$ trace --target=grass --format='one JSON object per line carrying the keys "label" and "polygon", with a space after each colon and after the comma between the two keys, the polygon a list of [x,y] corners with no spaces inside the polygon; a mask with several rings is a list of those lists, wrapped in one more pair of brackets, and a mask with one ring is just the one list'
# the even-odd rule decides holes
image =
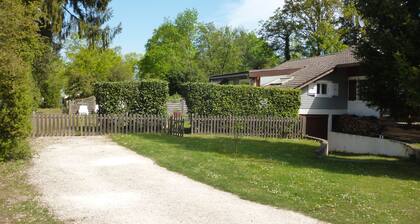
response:
{"label": "grass", "polygon": [[413,162],[392,158],[372,156],[360,156],[339,154],[324,158],[318,158],[314,152],[318,148],[318,143],[307,140],[282,140],[255,138],[242,138],[238,140],[227,137],[195,136],[187,136],[183,138],[161,135],[116,135],[112,138],[117,142],[141,154],[153,159],[158,164],[171,170],[185,175],[191,178],[211,185],[219,189],[237,194],[242,198],[277,207],[291,209],[328,222],[339,223],[420,223],[420,167]]}
{"label": "grass", "polygon": [[35,198],[37,195],[33,189],[26,181],[26,173],[25,171],[29,164],[29,161],[15,161],[11,162],[0,162],[0,223],[43,224],[50,224],[61,223],[53,217],[48,210],[39,205]]}
{"label": "grass", "polygon": [[420,151],[420,143],[415,143],[410,145],[416,149],[419,149]]}

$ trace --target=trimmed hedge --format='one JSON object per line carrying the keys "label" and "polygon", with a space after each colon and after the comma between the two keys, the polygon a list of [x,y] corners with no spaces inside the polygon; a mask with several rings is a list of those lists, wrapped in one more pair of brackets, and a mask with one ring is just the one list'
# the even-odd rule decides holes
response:
{"label": "trimmed hedge", "polygon": [[297,117],[300,104],[300,90],[280,88],[265,88],[248,86],[230,85],[220,85],[204,83],[187,83],[182,86],[182,91],[188,107],[189,113],[199,115],[227,115],[250,116],[252,115],[259,116]]}
{"label": "trimmed hedge", "polygon": [[102,82],[94,84],[94,94],[96,98],[96,101],[99,106],[99,114],[119,114],[123,113],[136,114],[159,115],[165,115],[167,110],[166,105],[169,90],[167,82],[155,80],[151,80],[147,81],[114,82]]}

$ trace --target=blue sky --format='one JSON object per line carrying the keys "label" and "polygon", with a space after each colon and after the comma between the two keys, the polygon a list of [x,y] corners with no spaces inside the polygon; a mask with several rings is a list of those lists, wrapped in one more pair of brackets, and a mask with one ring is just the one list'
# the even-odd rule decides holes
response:
{"label": "blue sky", "polygon": [[200,21],[207,22],[213,22],[220,26],[225,25],[229,25],[235,27],[241,27],[250,30],[255,30],[258,26],[258,22],[271,16],[275,9],[283,4],[283,0],[113,0],[111,4],[114,16],[110,22],[111,25],[115,25],[121,22],[123,29],[122,33],[117,36],[113,43],[114,46],[118,46],[122,48],[122,53],[127,53],[131,52],[144,53],[144,46],[153,33],[153,30],[159,26],[163,22],[165,18],[173,19],[179,13],[188,8],[193,8],[197,9],[200,15]]}

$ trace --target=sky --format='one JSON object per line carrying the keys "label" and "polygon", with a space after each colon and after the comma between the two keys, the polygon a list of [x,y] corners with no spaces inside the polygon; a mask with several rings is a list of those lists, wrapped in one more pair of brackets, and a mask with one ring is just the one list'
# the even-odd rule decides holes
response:
{"label": "sky", "polygon": [[256,30],[259,26],[259,21],[269,18],[277,8],[283,5],[283,0],[112,0],[111,7],[113,11],[113,17],[110,22],[111,27],[121,23],[123,28],[122,32],[113,40],[113,47],[121,47],[122,53],[126,54],[131,52],[144,53],[144,47],[147,41],[152,35],[154,29],[164,22],[165,18],[174,19],[177,14],[187,9],[197,9],[200,15],[199,21],[204,22],[213,22],[219,26],[223,26],[228,25],[234,27],[240,27],[249,30]]}

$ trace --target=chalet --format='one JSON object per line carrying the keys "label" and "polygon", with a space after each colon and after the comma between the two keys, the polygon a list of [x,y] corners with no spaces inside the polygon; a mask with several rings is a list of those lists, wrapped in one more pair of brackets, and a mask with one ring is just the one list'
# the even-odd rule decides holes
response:
{"label": "chalet", "polygon": [[369,107],[366,102],[360,100],[358,86],[367,78],[360,73],[359,64],[353,53],[351,47],[346,50],[335,54],[308,58],[296,60],[287,61],[276,67],[271,69],[253,70],[239,73],[214,76],[210,77],[211,82],[222,84],[234,84],[247,83],[254,86],[265,87],[290,88],[296,88],[301,90],[301,103],[299,114],[305,118],[307,134],[327,139],[332,127],[332,115],[351,114],[362,116],[372,116],[379,117],[379,112],[374,108]]}

